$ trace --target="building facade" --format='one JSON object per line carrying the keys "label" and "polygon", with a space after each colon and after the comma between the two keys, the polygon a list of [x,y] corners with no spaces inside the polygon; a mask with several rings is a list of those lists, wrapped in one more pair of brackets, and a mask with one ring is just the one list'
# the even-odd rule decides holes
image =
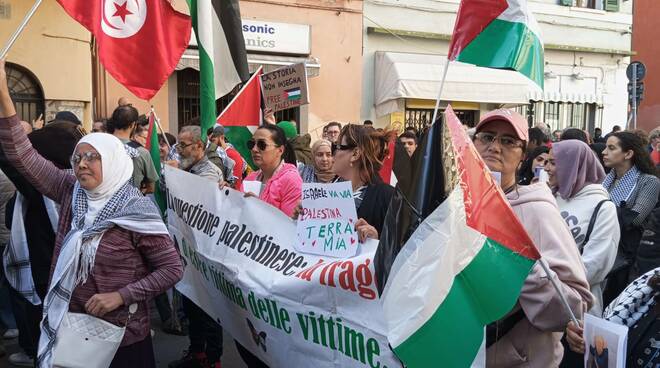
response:
{"label": "building facade", "polygon": [[[631,51],[632,1],[610,0],[535,0],[528,3],[540,26],[545,49],[545,90],[541,91],[530,81],[515,72],[479,68],[459,63],[450,63],[443,94],[441,108],[451,103],[464,123],[473,126],[484,112],[501,106],[514,107],[527,116],[530,123],[546,122],[555,130],[572,126],[591,130],[595,127],[602,127],[607,133],[612,126],[625,124],[627,116],[627,97],[625,69],[630,62]],[[392,125],[397,128],[409,125],[421,128],[429,124],[434,106],[460,0],[365,0],[363,34],[365,46],[363,77],[363,91],[362,118],[375,120],[378,126]]]}
{"label": "building facade", "polygon": [[[362,58],[362,0],[241,0],[240,6],[249,65],[251,73],[261,66],[267,72],[289,64],[305,62],[307,67],[310,104],[276,114],[280,120],[296,120],[301,132],[310,132],[314,138],[320,137],[323,125],[329,121],[356,122],[360,118]],[[167,130],[174,132],[199,116],[199,60],[194,36],[189,47],[182,58],[175,72],[151,102],[134,101],[140,111],[147,111],[152,104]],[[116,106],[119,97],[132,95],[111,78],[97,62],[97,72],[98,118],[107,117]],[[178,0],[173,4],[182,12],[188,12],[184,1]],[[229,98],[224,98],[218,103],[219,111],[229,102]]]}
{"label": "building facade", "polygon": [[[81,121],[91,123],[93,113],[92,104],[93,100],[92,79],[91,36],[86,30],[67,15],[55,0],[45,0],[35,14],[7,56],[7,68],[9,88],[21,119],[30,122],[42,115],[45,121],[52,120],[57,112],[67,110],[76,114]],[[8,40],[11,34],[15,31],[34,2],[25,0],[0,0],[0,40]]]}
{"label": "building facade", "polygon": [[637,0],[635,3],[633,27],[633,50],[635,53],[634,60],[644,62],[647,72],[643,81],[645,86],[644,97],[639,107],[638,114],[638,127],[649,132],[660,125],[660,43],[657,42],[657,19],[660,19],[660,4],[652,0]]}

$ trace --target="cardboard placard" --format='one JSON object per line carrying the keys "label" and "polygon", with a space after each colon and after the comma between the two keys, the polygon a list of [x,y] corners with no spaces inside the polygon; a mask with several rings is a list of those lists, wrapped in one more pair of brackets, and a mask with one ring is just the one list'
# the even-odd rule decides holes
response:
{"label": "cardboard placard", "polygon": [[304,183],[302,195],[302,211],[297,223],[298,242],[295,248],[301,252],[329,257],[342,258],[352,257],[356,255],[358,250],[358,236],[355,230],[355,224],[357,220],[357,214],[350,181],[331,184]]}
{"label": "cardboard placard", "polygon": [[304,62],[283,67],[271,72],[262,75],[262,89],[265,106],[275,112],[301,106],[309,103],[307,76],[306,68]]}

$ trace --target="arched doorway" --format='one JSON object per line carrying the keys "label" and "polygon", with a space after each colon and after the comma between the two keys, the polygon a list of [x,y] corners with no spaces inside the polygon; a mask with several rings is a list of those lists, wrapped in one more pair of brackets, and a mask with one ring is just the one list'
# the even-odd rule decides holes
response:
{"label": "arched doorway", "polygon": [[40,84],[34,75],[27,69],[16,64],[10,63],[6,63],[6,69],[9,91],[15,105],[18,117],[23,120],[31,122],[45,112],[44,95]]}

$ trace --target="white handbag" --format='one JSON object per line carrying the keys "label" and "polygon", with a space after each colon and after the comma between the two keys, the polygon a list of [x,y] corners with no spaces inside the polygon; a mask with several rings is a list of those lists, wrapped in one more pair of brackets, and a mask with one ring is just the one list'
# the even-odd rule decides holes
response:
{"label": "white handbag", "polygon": [[[112,362],[124,336],[126,327],[120,327],[108,322],[90,315],[81,313],[71,313],[67,312],[64,317],[58,330],[53,349],[52,357],[53,367],[64,368],[108,368]],[[129,314],[126,324],[130,321],[130,317],[137,311],[137,304],[132,304],[129,308]]]}

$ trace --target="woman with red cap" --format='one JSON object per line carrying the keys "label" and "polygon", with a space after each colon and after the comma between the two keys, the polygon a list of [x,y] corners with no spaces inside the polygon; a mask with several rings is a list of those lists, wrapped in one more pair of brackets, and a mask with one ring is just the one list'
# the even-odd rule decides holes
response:
{"label": "woman with red cap", "polygon": [[[500,109],[485,115],[477,125],[474,144],[485,163],[499,180],[500,185],[513,209],[537,247],[542,257],[542,261],[548,264],[551,277],[557,282],[574,314],[580,316],[591,306],[592,298],[580,256],[572,236],[561,216],[551,191],[544,182],[526,186],[518,186],[516,182],[516,172],[524,158],[528,139],[526,119],[512,110]],[[508,367],[524,365],[528,367],[557,367],[563,357],[563,349],[560,340],[564,329],[570,319],[570,315],[541,266],[537,264],[526,278],[518,301],[508,316],[488,326],[487,341],[487,366],[492,367]]]}

